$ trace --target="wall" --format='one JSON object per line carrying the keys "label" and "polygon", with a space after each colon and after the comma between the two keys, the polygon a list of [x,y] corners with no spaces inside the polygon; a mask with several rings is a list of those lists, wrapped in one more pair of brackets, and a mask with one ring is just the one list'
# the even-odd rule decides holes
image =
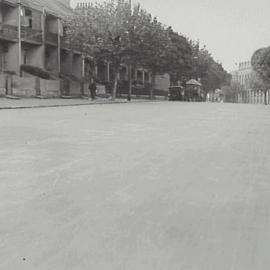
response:
{"label": "wall", "polygon": [[81,95],[81,84],[77,82],[70,82],[70,96],[76,97],[80,97]]}
{"label": "wall", "polygon": [[6,91],[5,86],[6,76],[2,74],[0,74],[0,96],[1,96],[5,95]]}
{"label": "wall", "polygon": [[3,19],[2,8],[0,4],[0,23],[2,23]]}
{"label": "wall", "polygon": [[2,7],[3,21],[5,24],[14,25],[12,26],[17,26],[18,24],[18,9],[13,7],[10,7],[6,5],[3,5]]}
{"label": "wall", "polygon": [[35,77],[31,77],[23,78],[17,76],[13,76],[13,95],[20,97],[32,97],[36,96],[36,84]]}
{"label": "wall", "polygon": [[57,18],[53,18],[47,17],[46,22],[46,31],[49,31],[47,32],[58,34],[58,22]]}
{"label": "wall", "polygon": [[[13,85],[12,94],[19,97],[33,97],[37,96],[37,78],[35,77],[25,77],[13,76]],[[41,96],[49,98],[53,98],[61,96],[60,95],[60,81],[56,80],[46,80],[40,79],[40,92]],[[2,74],[0,74],[0,95],[6,94],[5,93],[5,80],[6,76]]]}
{"label": "wall", "polygon": [[2,44],[0,42],[0,71],[1,73],[4,69],[4,56]]}
{"label": "wall", "polygon": [[90,96],[89,83],[87,82],[88,83],[84,83],[84,95],[86,96]]}
{"label": "wall", "polygon": [[45,80],[41,79],[40,82],[41,96],[45,97],[52,98],[60,97],[60,81],[58,80]]}
{"label": "wall", "polygon": [[108,74],[107,67],[106,65],[102,63],[103,64],[99,64],[97,67],[97,77],[99,81],[104,82],[108,80]]}
{"label": "wall", "polygon": [[77,78],[81,78],[82,76],[82,59],[81,55],[74,54],[73,57],[72,70],[72,74],[76,76]]}
{"label": "wall", "polygon": [[123,65],[122,64],[120,71],[120,80],[128,80],[128,67]]}
{"label": "wall", "polygon": [[[97,87],[96,94],[100,96],[106,96],[106,89],[104,85],[97,84]],[[89,89],[89,84],[88,84],[85,89],[88,90],[84,92],[86,93],[89,93],[88,87]]]}
{"label": "wall", "polygon": [[[27,47],[26,50],[27,50],[26,52],[28,60],[28,64],[42,68],[44,68],[45,50],[45,46],[41,45],[43,46],[35,46]],[[23,61],[22,62],[23,64]]]}
{"label": "wall", "polygon": [[61,53],[61,72],[65,74],[71,74],[72,72],[72,55],[71,53],[64,50],[62,50]]}
{"label": "wall", "polygon": [[163,75],[157,75],[155,81],[155,89],[159,90],[168,91],[170,86],[170,78],[169,74],[165,74]]}
{"label": "wall", "polygon": [[43,15],[41,12],[33,10],[32,13],[32,28],[37,30],[41,30],[42,29],[42,25]]}
{"label": "wall", "polygon": [[18,75],[19,73],[18,57],[19,53],[19,44],[15,43],[9,43],[8,50],[8,51],[5,56],[6,56],[6,60],[7,66],[6,64],[6,69],[10,71],[14,71],[17,72]]}
{"label": "wall", "polygon": [[45,67],[48,71],[57,72],[58,72],[58,49],[50,46],[47,46],[46,51],[46,56],[47,54]]}

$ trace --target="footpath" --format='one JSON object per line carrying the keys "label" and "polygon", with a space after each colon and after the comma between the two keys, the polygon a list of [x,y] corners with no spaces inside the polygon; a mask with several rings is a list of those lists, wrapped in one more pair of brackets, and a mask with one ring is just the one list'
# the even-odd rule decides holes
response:
{"label": "footpath", "polygon": [[[40,108],[57,107],[74,106],[81,106],[103,104],[112,104],[127,103],[131,103],[125,99],[119,99],[113,100],[105,98],[97,98],[96,100],[92,101],[91,99],[77,98],[68,99],[62,98],[44,99],[32,98],[12,99],[5,97],[1,97],[0,100],[0,110],[9,109],[17,109]],[[148,102],[151,100],[143,99],[134,99],[130,102],[134,103],[141,102]]]}

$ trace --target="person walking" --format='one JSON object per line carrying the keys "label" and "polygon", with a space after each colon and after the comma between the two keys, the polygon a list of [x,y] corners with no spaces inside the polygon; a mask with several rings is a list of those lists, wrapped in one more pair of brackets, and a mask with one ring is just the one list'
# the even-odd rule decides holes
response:
{"label": "person walking", "polygon": [[97,88],[96,84],[93,78],[92,77],[89,85],[89,90],[91,95],[91,99],[94,100],[96,96],[96,92]]}

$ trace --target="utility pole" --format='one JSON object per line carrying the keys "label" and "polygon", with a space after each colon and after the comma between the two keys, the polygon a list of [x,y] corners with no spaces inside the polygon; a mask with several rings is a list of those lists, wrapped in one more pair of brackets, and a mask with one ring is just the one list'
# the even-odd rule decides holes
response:
{"label": "utility pole", "polygon": [[43,53],[42,51],[43,55],[42,57],[43,59],[43,65],[46,69],[46,50],[45,52],[46,48],[45,46],[46,38],[46,15],[45,8],[43,8],[42,13],[42,18],[41,22],[42,26],[41,29],[42,27],[42,41]]}
{"label": "utility pole", "polygon": [[57,36],[58,40],[57,41],[58,45],[57,50],[58,48],[57,55],[58,69],[58,73],[62,72],[61,71],[61,31],[62,33],[61,29],[62,25],[61,24],[60,18],[57,19],[58,29],[58,38]]}
{"label": "utility pole", "polygon": [[[132,70],[131,59],[129,59],[128,66],[128,95],[127,100],[130,101],[131,101],[132,89]],[[132,16],[133,11],[132,10],[132,0],[129,0],[129,5],[131,13],[130,12],[131,16]],[[131,40],[130,42],[131,35],[130,30],[128,34],[129,36],[129,45],[131,48]]]}
{"label": "utility pole", "polygon": [[22,11],[21,4],[21,0],[18,0],[18,72],[19,76],[21,76],[21,72],[22,56],[22,45],[21,28],[21,21]]}

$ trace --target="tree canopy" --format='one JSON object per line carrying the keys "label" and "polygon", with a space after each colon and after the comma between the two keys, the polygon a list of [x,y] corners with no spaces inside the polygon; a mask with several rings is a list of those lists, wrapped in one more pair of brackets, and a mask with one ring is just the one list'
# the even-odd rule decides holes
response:
{"label": "tree canopy", "polygon": [[215,61],[205,47],[201,48],[199,42],[193,42],[184,36],[176,32],[171,28],[164,25],[139,5],[131,7],[129,2],[122,0],[110,0],[106,2],[79,6],[75,9],[74,15],[66,19],[66,38],[74,49],[79,49],[85,54],[91,56],[94,62],[109,61],[112,65],[114,72],[114,89],[117,85],[117,80],[121,63],[125,63],[151,70],[152,78],[152,84],[154,84],[154,79],[156,74],[162,74],[166,73],[170,74],[171,80],[171,85],[188,80],[192,78],[200,79],[207,92],[219,87],[225,83],[228,78],[228,73],[223,69],[222,65]]}
{"label": "tree canopy", "polygon": [[252,57],[251,61],[252,67],[255,72],[256,77],[253,81],[253,85],[251,85],[255,88],[260,88],[260,90],[264,91],[265,103],[266,105],[267,103],[267,98],[266,93],[270,86],[270,47],[266,47],[268,48],[262,48],[256,51],[255,52]]}
{"label": "tree canopy", "polygon": [[253,69],[261,80],[265,83],[268,84],[270,84],[270,47],[266,47],[268,48],[263,48],[258,50],[254,53],[252,57],[251,62]]}

